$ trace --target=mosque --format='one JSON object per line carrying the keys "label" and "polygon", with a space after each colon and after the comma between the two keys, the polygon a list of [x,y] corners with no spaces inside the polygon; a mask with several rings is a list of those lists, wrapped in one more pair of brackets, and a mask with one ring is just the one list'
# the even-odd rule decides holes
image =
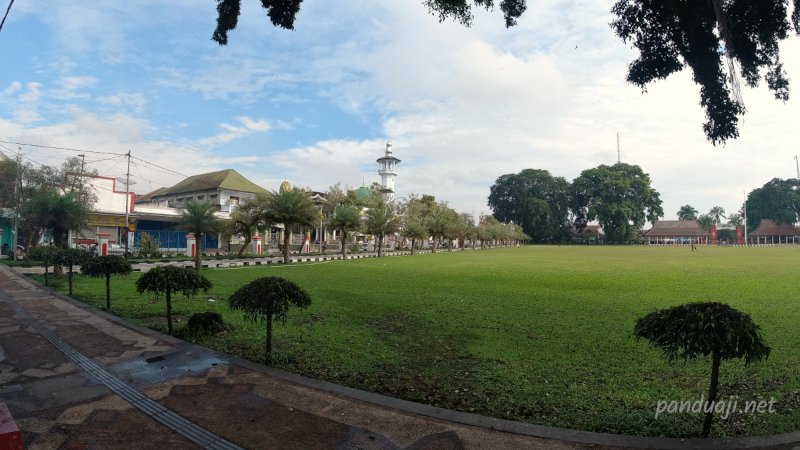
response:
{"label": "mosque", "polygon": [[[137,246],[143,232],[160,241],[164,253],[179,253],[187,248],[186,233],[176,228],[186,202],[209,202],[217,208],[216,216],[221,219],[228,219],[239,203],[267,191],[232,169],[218,171],[191,176],[173,186],[159,189],[139,197],[131,192],[118,191],[115,180],[107,177],[92,177],[89,181],[99,196],[88,229],[72,233],[71,245],[91,245],[99,240],[100,236],[106,236],[113,249],[119,242],[124,242],[125,207],[129,207],[127,218],[129,239]],[[380,190],[389,200],[394,199],[396,179],[400,160],[394,156],[391,142],[387,141],[384,154],[376,160],[381,181]],[[295,229],[292,238],[292,244],[301,246],[301,250],[310,251],[317,250],[325,244],[333,244],[337,237],[334,231],[326,228],[323,219],[320,224],[308,234]],[[202,247],[209,252],[237,251],[240,245],[235,237],[229,244],[216,235],[204,236]],[[269,236],[264,236],[265,248],[277,248],[283,228],[281,224],[270,229]],[[321,207],[327,196],[325,192],[311,191],[311,199]],[[355,190],[355,196],[366,198],[371,194],[369,187],[363,186]],[[279,187],[279,192],[291,189],[290,181],[284,180]],[[369,236],[360,236],[366,248],[369,244]]]}

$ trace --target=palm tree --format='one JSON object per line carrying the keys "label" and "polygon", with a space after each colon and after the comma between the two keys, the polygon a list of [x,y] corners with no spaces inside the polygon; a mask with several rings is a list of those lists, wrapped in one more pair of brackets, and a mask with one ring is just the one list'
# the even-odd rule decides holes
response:
{"label": "palm tree", "polygon": [[688,204],[681,207],[677,214],[679,220],[696,220],[698,212],[695,208]]}
{"label": "palm tree", "polygon": [[418,217],[409,217],[407,212],[403,226],[402,234],[407,238],[411,239],[411,254],[415,255],[415,247],[416,243],[422,241],[428,236],[427,229],[422,219]]}
{"label": "palm tree", "polygon": [[319,212],[308,193],[295,187],[291,189],[287,189],[281,192],[269,192],[266,206],[266,219],[271,223],[281,223],[284,227],[284,238],[283,248],[284,264],[290,264],[289,254],[290,234],[292,227],[312,227],[319,217]]}
{"label": "palm tree", "polygon": [[714,219],[711,215],[707,214],[702,214],[704,215],[700,215],[697,219],[698,224],[700,225],[702,229],[707,231],[709,229],[710,225],[714,224]]}
{"label": "palm tree", "polygon": [[710,209],[709,216],[713,217],[713,223],[716,225],[720,225],[725,217],[725,209],[719,206],[715,206]]}
{"label": "palm tree", "polygon": [[386,234],[395,232],[400,228],[401,218],[396,214],[394,204],[382,200],[377,202],[374,206],[370,207],[366,214],[365,229],[371,234],[376,235],[378,239],[377,243],[378,247],[378,257],[382,257],[383,248],[383,244]]}
{"label": "palm tree", "polygon": [[334,229],[341,232],[342,258],[347,260],[348,232],[359,229],[361,225],[359,210],[351,206],[340,206],[335,209],[333,217],[329,221],[329,226]]}
{"label": "palm tree", "polygon": [[741,214],[737,213],[733,213],[728,216],[728,223],[732,226],[738,226],[743,225],[743,217]]}
{"label": "palm tree", "polygon": [[185,209],[182,213],[179,225],[180,228],[188,232],[193,233],[197,241],[197,250],[195,253],[195,269],[199,272],[202,268],[202,242],[205,235],[218,232],[221,226],[220,221],[214,215],[215,210],[212,204],[191,201],[186,204]]}
{"label": "palm tree", "polygon": [[231,220],[226,227],[226,234],[233,235],[241,235],[244,239],[244,243],[238,252],[237,257],[241,257],[247,249],[253,238],[256,232],[266,230],[267,225],[264,212],[266,207],[267,200],[267,196],[263,194],[259,194],[255,199],[249,199],[239,204],[237,208],[231,213]]}

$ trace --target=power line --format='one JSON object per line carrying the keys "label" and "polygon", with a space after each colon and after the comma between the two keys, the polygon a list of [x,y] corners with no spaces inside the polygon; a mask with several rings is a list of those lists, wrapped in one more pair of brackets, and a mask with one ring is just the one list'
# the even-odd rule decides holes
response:
{"label": "power line", "polygon": [[8,17],[10,10],[14,2],[14,0],[10,0],[10,2],[8,6],[2,21],[0,21],[0,31],[1,31],[5,22],[7,17]]}
{"label": "power line", "polygon": [[82,152],[98,154],[112,155],[121,156],[126,156],[123,153],[105,152],[80,149],[64,147],[50,146],[45,145],[24,143],[2,140],[0,140],[0,143],[15,145],[19,145],[32,147],[61,150],[78,152]]}
{"label": "power line", "polygon": [[131,157],[131,158],[156,168],[184,177],[188,177],[188,175],[183,174],[179,172],[171,170],[161,166],[155,164],[137,157]]}

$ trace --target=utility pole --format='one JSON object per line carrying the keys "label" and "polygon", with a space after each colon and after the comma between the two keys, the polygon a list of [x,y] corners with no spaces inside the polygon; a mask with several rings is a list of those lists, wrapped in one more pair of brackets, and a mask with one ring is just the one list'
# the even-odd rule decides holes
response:
{"label": "utility pole", "polygon": [[127,157],[126,187],[125,214],[125,246],[124,257],[128,259],[129,253],[129,224],[130,194],[129,190],[130,182],[130,163],[131,153],[129,150],[126,155]]}
{"label": "utility pole", "polygon": [[620,146],[619,133],[616,134],[617,146],[618,160],[618,164],[621,163],[621,155]]}
{"label": "utility pole", "polygon": [[83,176],[85,168],[85,154],[80,154],[76,155],[82,159],[80,171],[79,176],[78,185],[79,197],[81,201],[84,201],[83,194]]}
{"label": "utility pole", "polygon": [[13,260],[18,260],[17,252],[19,220],[19,212],[21,204],[21,194],[22,172],[22,152],[20,147],[17,156],[17,178],[15,181],[14,189],[15,193],[15,203],[14,226],[12,241]]}
{"label": "utility pole", "polygon": [[744,236],[745,246],[749,245],[748,244],[747,237],[747,220],[746,199],[746,194],[744,190],[743,192],[744,202],[743,206],[744,224],[743,228],[744,230]]}
{"label": "utility pole", "polygon": [[796,155],[795,154],[794,158],[796,162],[797,178],[800,179],[800,162],[798,162],[798,156]]}

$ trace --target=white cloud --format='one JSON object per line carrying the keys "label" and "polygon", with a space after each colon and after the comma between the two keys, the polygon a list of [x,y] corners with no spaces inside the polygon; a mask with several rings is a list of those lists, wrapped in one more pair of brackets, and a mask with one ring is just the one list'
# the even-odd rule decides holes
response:
{"label": "white cloud", "polygon": [[114,107],[125,107],[129,108],[133,111],[139,113],[143,112],[144,108],[147,103],[147,100],[144,95],[137,93],[116,92],[118,93],[105,96],[101,96],[96,99],[97,103]]}
{"label": "white cloud", "polygon": [[265,132],[271,129],[271,125],[264,119],[254,120],[246,116],[242,116],[236,118],[240,125],[235,125],[224,123],[219,125],[224,131],[213,136],[204,138],[199,141],[200,145],[208,147],[213,147],[217,145],[227,143],[245,136],[252,133]]}

